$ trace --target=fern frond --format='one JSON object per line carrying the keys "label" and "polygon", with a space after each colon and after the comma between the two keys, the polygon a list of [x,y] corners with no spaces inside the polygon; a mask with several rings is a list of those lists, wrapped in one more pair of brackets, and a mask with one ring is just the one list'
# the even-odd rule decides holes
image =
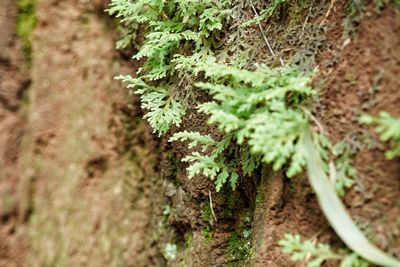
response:
{"label": "fern frond", "polygon": [[198,83],[197,86],[210,92],[215,101],[202,104],[199,109],[210,116],[208,123],[216,123],[221,131],[228,133],[233,133],[236,137],[238,144],[242,144],[246,140],[250,147],[253,154],[262,156],[262,160],[273,165],[274,170],[281,169],[284,165],[288,165],[287,175],[291,177],[301,172],[306,164],[305,154],[300,141],[305,128],[309,127],[309,116],[300,109],[295,107],[305,99],[315,94],[314,90],[309,86],[310,76],[301,73],[292,68],[270,69],[261,65],[256,71],[252,72],[218,64],[211,60],[211,66],[204,68],[204,72],[210,74],[214,79],[215,83]]}
{"label": "fern frond", "polygon": [[334,156],[336,157],[335,164],[336,167],[335,188],[339,196],[344,196],[345,192],[345,189],[350,188],[354,183],[354,179],[356,176],[356,172],[355,168],[351,164],[353,156],[351,152],[348,144],[342,141],[336,144],[333,149]]}
{"label": "fern frond", "polygon": [[179,126],[182,121],[182,118],[185,114],[185,110],[182,104],[172,96],[167,88],[161,86],[157,87],[152,86],[146,83],[140,78],[134,78],[129,75],[125,76],[119,76],[115,78],[129,84],[128,88],[132,89],[134,93],[140,95],[141,103],[141,107],[147,111],[144,117],[149,123],[153,129],[153,131],[161,135],[167,132],[171,125]]}
{"label": "fern frond", "polygon": [[292,261],[302,261],[307,263],[307,267],[317,267],[322,266],[323,263],[329,260],[336,260],[340,261],[340,267],[367,267],[369,266],[368,262],[367,262],[354,253],[348,253],[347,251],[343,250],[337,253],[333,252],[329,245],[323,244],[320,243],[316,244],[310,240],[302,241],[299,235],[285,234],[284,238],[277,243],[283,248],[283,252],[290,255]]}
{"label": "fern frond", "polygon": [[[229,6],[230,0],[215,1],[211,0],[182,0],[178,1],[172,0],[112,0],[107,11],[120,20],[121,24],[126,26],[129,34],[118,42],[118,47],[126,47],[134,35],[133,30],[137,29],[138,23],[146,27],[142,28],[147,30],[144,42],[133,59],[139,60],[144,59],[145,63],[138,73],[142,77],[134,79],[130,77],[118,77],[129,84],[128,88],[137,88],[134,92],[141,95],[142,107],[149,111],[144,117],[149,121],[155,132],[162,134],[166,132],[171,125],[179,125],[185,112],[182,103],[175,99],[168,88],[163,84],[162,80],[173,74],[175,69],[173,58],[188,49],[181,49],[182,46],[189,47],[194,54],[203,48],[212,32],[222,29],[224,19],[230,14]],[[155,84],[157,86],[151,86],[147,83]]]}
{"label": "fern frond", "polygon": [[396,118],[386,112],[380,112],[379,116],[367,116],[369,115],[362,116],[361,121],[366,124],[374,125],[378,126],[375,129],[380,136],[380,140],[384,142],[389,142],[392,148],[386,152],[386,156],[388,159],[392,159],[397,156],[400,156],[400,118]]}
{"label": "fern frond", "polygon": [[171,125],[179,126],[182,121],[182,117],[185,115],[185,111],[181,103],[177,101],[171,96],[168,95],[168,90],[161,89],[157,92],[150,93],[141,96],[142,104],[142,108],[149,110],[143,117],[148,120],[153,129],[153,131],[158,133],[159,136],[167,132]]}
{"label": "fern frond", "polygon": [[193,163],[187,168],[189,179],[190,179],[196,176],[197,175],[201,174],[212,179],[212,180],[220,173],[221,169],[224,169],[224,164],[221,164],[221,161],[217,162],[215,157],[201,154],[198,152],[192,152],[192,154],[184,158],[183,161],[186,162]]}
{"label": "fern frond", "polygon": [[289,163],[289,167],[286,173],[289,178],[301,172],[306,164],[306,156],[300,140],[305,129],[309,126],[308,119],[303,113],[297,110],[290,109],[286,109],[282,103],[275,103],[272,112],[267,110],[251,116],[246,127],[248,142],[253,153],[259,154],[263,155],[263,161],[267,163],[272,163],[273,169],[277,170],[281,169],[284,165]]}
{"label": "fern frond", "polygon": [[259,167],[262,159],[261,155],[255,155],[251,152],[249,147],[244,146],[240,151],[240,164],[242,168],[243,173],[248,176],[252,175],[255,169]]}
{"label": "fern frond", "polygon": [[169,142],[178,141],[178,140],[183,141],[190,141],[188,148],[191,149],[195,148],[196,146],[201,145],[202,149],[203,153],[204,152],[211,146],[216,144],[216,141],[209,135],[201,135],[201,134],[197,132],[193,132],[183,131],[184,132],[179,132],[174,134],[169,140]]}
{"label": "fern frond", "polygon": [[203,153],[210,148],[212,149],[209,155],[200,153],[196,151],[185,157],[184,157],[182,161],[191,163],[187,169],[188,175],[190,179],[198,175],[203,175],[215,181],[216,189],[218,193],[221,190],[222,186],[229,181],[232,189],[236,188],[239,177],[234,168],[235,164],[227,161],[221,154],[230,146],[232,139],[232,135],[226,135],[222,140],[217,142],[210,135],[202,135],[197,132],[189,132],[185,131],[176,133],[169,139],[170,142],[179,141],[190,141],[188,148],[193,149],[199,145]]}
{"label": "fern frond", "polygon": [[224,151],[228,149],[232,142],[234,137],[232,134],[228,134],[226,135],[225,135],[221,141],[220,141],[215,145],[215,149],[213,150],[212,154],[216,156],[220,156]]}
{"label": "fern frond", "polygon": [[208,121],[210,124],[217,123],[220,130],[224,132],[229,133],[245,126],[245,121],[242,120],[237,116],[226,110],[221,109],[221,108],[217,103],[213,102],[207,102],[209,103],[202,104],[199,110],[209,115],[210,115],[210,117]]}

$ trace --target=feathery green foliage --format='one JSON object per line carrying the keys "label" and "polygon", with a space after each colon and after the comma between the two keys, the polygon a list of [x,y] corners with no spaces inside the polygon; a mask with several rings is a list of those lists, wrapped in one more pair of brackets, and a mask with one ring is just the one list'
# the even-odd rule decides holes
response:
{"label": "feathery green foliage", "polygon": [[127,87],[137,89],[136,93],[141,95],[142,104],[149,112],[146,117],[155,131],[161,135],[167,131],[172,124],[179,125],[182,117],[185,113],[183,104],[173,96],[166,80],[175,73],[175,67],[172,59],[177,55],[194,52],[204,48],[212,46],[212,35],[214,31],[222,29],[222,22],[230,14],[228,7],[231,1],[225,0],[218,1],[208,0],[169,0],[165,1],[155,0],[112,0],[108,12],[120,19],[121,24],[125,26],[127,35],[117,43],[117,47],[125,47],[133,37],[138,24],[142,24],[147,30],[144,42],[133,59],[139,60],[145,58],[144,66],[139,70],[140,78],[134,79],[130,76],[121,76],[117,78],[131,84]]}
{"label": "feathery green foliage", "polygon": [[194,0],[183,0],[177,1],[169,0],[165,1],[155,0],[139,0],[135,1],[125,0],[113,0],[110,5],[108,12],[116,16],[128,28],[139,23],[147,26],[148,32],[145,37],[144,44],[133,58],[138,60],[146,57],[146,61],[141,72],[146,81],[158,80],[165,77],[174,72],[174,66],[171,65],[170,58],[176,54],[186,50],[195,51],[205,46],[210,46],[208,39],[214,30],[220,30],[222,27],[222,22],[229,13],[228,5],[230,1]]}
{"label": "feathery green foliage", "polygon": [[[196,64],[197,57],[191,67],[196,74],[202,71],[206,77],[213,81],[208,83],[197,83],[198,87],[208,91],[212,95],[214,100],[200,105],[199,111],[210,115],[209,123],[218,125],[220,130],[228,134],[233,134],[237,143],[241,146],[246,141],[250,147],[253,154],[262,156],[262,161],[266,163],[272,163],[274,170],[281,169],[285,164],[289,166],[286,174],[291,177],[301,172],[305,163],[300,141],[303,129],[309,125],[307,116],[299,106],[303,101],[316,93],[309,85],[310,76],[302,74],[294,68],[287,67],[271,69],[265,66],[258,66],[256,71],[243,70],[223,64],[216,63],[214,59],[209,57],[200,64]],[[178,60],[178,68],[184,65],[187,69],[190,57]]]}
{"label": "feathery green foliage", "polygon": [[[121,23],[130,28],[140,23],[147,25],[148,31],[143,45],[134,57],[136,59],[146,58],[141,77],[121,76],[117,78],[129,83],[128,87],[141,96],[142,107],[149,111],[145,116],[155,131],[160,135],[166,132],[172,124],[179,126],[182,117],[185,113],[183,105],[173,94],[167,83],[159,80],[173,74],[177,71],[186,71],[196,76],[202,73],[209,83],[197,83],[198,87],[209,91],[215,101],[202,104],[199,110],[210,115],[209,123],[218,124],[219,129],[228,136],[220,141],[211,141],[211,137],[205,139],[200,134],[188,133],[175,135],[170,141],[191,139],[190,148],[208,141],[207,146],[213,146],[212,152],[207,154],[204,146],[202,152],[195,151],[183,159],[192,164],[188,167],[189,177],[201,174],[215,179],[218,191],[228,179],[234,188],[239,176],[238,169],[245,175],[250,175],[260,162],[271,163],[276,171],[288,165],[286,173],[291,177],[301,172],[305,164],[300,141],[303,129],[309,125],[309,117],[298,107],[303,101],[315,93],[309,85],[310,75],[305,75],[293,68],[288,67],[271,69],[265,66],[258,66],[255,71],[245,70],[219,63],[210,55],[211,35],[214,30],[222,29],[222,20],[229,15],[229,1],[193,0],[167,1],[145,0],[132,1],[124,0],[113,0],[108,11],[121,19]],[[235,142],[243,148],[236,148],[242,152],[237,160],[227,160],[226,156],[233,153],[227,150],[231,142]],[[271,8],[275,9],[285,1],[275,1]],[[188,48],[192,56],[185,56]]]}
{"label": "feathery green foliage", "polygon": [[170,138],[170,142],[179,140],[182,141],[187,141],[187,140],[191,141],[188,146],[189,149],[192,149],[197,146],[200,145],[202,146],[202,152],[204,152],[211,146],[216,144],[216,141],[209,135],[201,135],[201,134],[197,132],[191,132],[185,131],[174,134],[174,136]]}
{"label": "feathery green foliage", "polygon": [[[247,176],[252,175],[254,170],[260,165],[260,157],[254,156],[246,146],[232,146],[234,136],[230,134],[226,135],[223,139],[217,142],[210,135],[202,135],[197,132],[189,132],[185,131],[174,134],[169,140],[170,142],[177,141],[190,141],[188,148],[191,149],[200,148],[201,152],[194,151],[183,159],[183,161],[192,163],[187,169],[189,178],[192,178],[199,174],[201,174],[214,180],[215,178],[216,190],[219,191],[228,180],[232,189],[236,188],[240,172]],[[237,155],[237,154],[241,155],[239,159],[230,160],[226,159],[232,154]]]}
{"label": "feathery green foliage", "polygon": [[[201,153],[197,151],[193,151],[190,155],[186,156],[182,161],[191,163],[187,170],[190,179],[200,174],[210,178],[215,181],[217,191],[220,191],[223,185],[228,181],[233,189],[236,188],[239,176],[236,166],[235,161],[228,161],[224,155],[224,153],[229,147],[231,143],[232,135],[225,136],[222,140],[217,142],[210,135],[202,135],[197,132],[189,132],[185,131],[174,134],[169,140],[170,142],[177,141],[190,141],[189,146],[188,144],[189,150],[200,146]],[[210,148],[211,152],[207,153]]]}
{"label": "feathery green foliage", "polygon": [[[175,74],[179,71],[204,78],[209,82],[196,83],[196,86],[207,91],[213,97],[213,101],[201,104],[198,110],[209,115],[209,124],[216,124],[227,136],[220,141],[213,140],[211,136],[203,136],[198,133],[183,132],[175,134],[169,141],[190,140],[189,149],[194,149],[199,143],[204,147],[199,151],[194,151],[183,160],[189,162],[188,173],[190,178],[200,174],[215,180],[218,191],[227,180],[235,188],[240,175],[251,175],[261,162],[272,164],[274,170],[285,169],[287,176],[291,177],[302,172],[305,165],[305,156],[301,143],[302,133],[309,125],[310,116],[303,108],[305,101],[317,93],[309,86],[312,74],[305,74],[292,67],[271,68],[261,65],[254,70],[246,70],[230,65],[219,63],[211,55],[210,44],[213,38],[208,38],[216,30],[222,29],[222,20],[229,15],[229,1],[194,0],[167,1],[145,0],[132,1],[124,0],[113,0],[108,11],[120,18],[122,23],[128,27],[135,27],[139,23],[146,24],[148,31],[144,44],[134,58],[139,59],[145,57],[146,61],[140,79],[129,76],[121,76],[117,78],[129,83],[128,87],[141,97],[142,107],[149,112],[145,116],[156,133],[161,135],[167,132],[171,125],[179,126],[185,113],[185,109],[179,94],[170,88],[165,77]],[[345,157],[339,161],[336,178],[337,190],[342,196],[345,187],[351,186],[352,182],[349,177],[353,174],[348,161]],[[318,139],[321,157],[328,160],[329,156],[326,150],[330,142],[320,134]],[[276,0],[269,7],[274,10],[286,1]],[[222,9],[216,17],[216,8]],[[192,56],[185,56],[189,50]]]}
{"label": "feathery green foliage", "polygon": [[365,267],[369,266],[368,262],[362,259],[357,255],[353,253],[349,253],[344,250],[337,252],[333,252],[329,245],[325,244],[316,244],[310,240],[302,241],[299,235],[286,234],[283,239],[278,242],[281,247],[283,248],[283,252],[291,255],[291,259],[294,261],[303,261],[307,262],[307,267],[318,267],[322,265],[325,261],[332,260],[340,261],[340,267]]}
{"label": "feathery green foliage", "polygon": [[[211,81],[207,83],[196,83],[197,87],[207,90],[213,97],[213,101],[201,104],[198,110],[209,115],[209,123],[218,125],[219,129],[226,134],[232,135],[231,141],[235,142],[240,146],[247,146],[251,148],[240,153],[242,159],[246,160],[235,163],[238,168],[238,164],[244,175],[249,175],[261,162],[272,164],[274,170],[285,169],[287,176],[291,177],[302,172],[306,161],[304,150],[301,140],[304,131],[310,124],[310,114],[302,107],[308,99],[315,95],[315,91],[309,86],[311,76],[300,72],[295,68],[285,67],[271,69],[261,65],[254,71],[244,70],[224,64],[217,63],[214,57],[198,53],[188,57],[178,57],[174,60],[177,64],[177,69],[191,70],[195,76],[201,74]],[[326,165],[326,172],[334,171],[334,184],[339,195],[343,196],[346,188],[352,187],[355,171],[351,164],[351,156],[345,145],[336,145],[334,148],[324,134],[315,134],[315,140],[321,156],[324,160]],[[335,159],[334,169],[329,168],[328,161]],[[201,159],[197,154],[195,158],[190,158],[190,162],[197,162]],[[220,171],[225,160],[217,164]]]}
{"label": "feathery green foliage", "polygon": [[[190,75],[190,81],[201,80],[195,86],[208,92],[213,100],[200,104],[199,111],[209,115],[209,124],[216,124],[224,136],[217,140],[210,135],[203,135],[197,132],[180,132],[172,136],[169,141],[179,141],[188,142],[188,148],[193,151],[182,160],[191,164],[187,168],[189,179],[201,174],[214,180],[218,192],[228,182],[234,190],[240,177],[250,175],[262,163],[271,164],[274,170],[283,169],[288,177],[292,177],[302,172],[307,163],[308,155],[303,142],[311,124],[312,114],[305,108],[316,92],[310,87],[311,73],[307,74],[289,66],[271,68],[261,65],[252,68],[242,69],[236,66],[246,66],[240,60],[227,60],[220,63],[212,56],[216,46],[217,33],[224,27],[223,23],[231,14],[229,0],[112,0],[109,12],[121,19],[121,23],[127,28],[127,35],[118,45],[123,47],[133,40],[135,27],[140,23],[146,31],[144,42],[133,59],[144,61],[143,67],[139,70],[140,77],[122,76],[117,78],[128,83],[133,92],[140,95],[143,108],[149,112],[145,116],[156,133],[161,135],[167,132],[171,125],[179,126],[185,113],[181,92],[176,91],[178,86],[169,86],[176,81],[179,86],[186,77],[179,74]],[[351,186],[354,172],[350,164],[351,157],[347,150],[340,147],[333,151],[325,135],[314,132],[312,139],[328,173],[332,158],[336,158],[336,191],[342,195],[345,188]],[[364,266],[355,255],[346,257],[330,251],[329,247],[325,245],[313,246],[310,242],[303,245],[299,237],[281,241],[283,246],[299,260],[311,255],[313,259],[309,266],[317,266],[327,259],[342,259],[342,266]],[[287,0],[274,0],[268,2],[269,8],[250,24],[272,15]],[[173,79],[179,75],[179,82]]]}
{"label": "feathery green foliage", "polygon": [[380,136],[380,140],[384,142],[389,142],[392,148],[386,152],[386,156],[388,159],[392,159],[397,156],[400,156],[400,118],[396,118],[386,112],[380,112],[379,116],[372,116],[366,115],[361,117],[361,122],[367,124],[378,125],[375,129]]}
{"label": "feathery green foliage", "polygon": [[[127,87],[135,90],[133,92],[140,95],[141,103],[142,108],[148,111],[144,116],[152,127],[154,132],[158,132],[159,136],[167,132],[171,125],[179,126],[181,122],[181,117],[185,115],[185,111],[181,103],[177,100],[174,97],[169,90],[162,86],[154,87],[145,83],[141,78],[134,78],[129,75],[126,76],[119,76],[115,78],[127,83],[129,83]],[[138,87],[141,89],[136,89]]]}
{"label": "feathery green foliage", "polygon": [[352,164],[353,154],[348,144],[342,141],[336,144],[333,148],[333,153],[336,158],[335,163],[335,171],[334,171],[335,175],[334,179],[335,189],[339,196],[344,196],[346,189],[351,187],[354,183],[354,179],[356,176],[356,171]]}

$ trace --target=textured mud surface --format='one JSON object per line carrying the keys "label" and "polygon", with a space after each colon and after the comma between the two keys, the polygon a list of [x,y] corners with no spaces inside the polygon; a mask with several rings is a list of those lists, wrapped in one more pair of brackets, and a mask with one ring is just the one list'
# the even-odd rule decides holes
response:
{"label": "textured mud surface", "polygon": [[355,165],[358,172],[358,180],[351,193],[347,195],[346,202],[354,218],[374,242],[380,247],[400,258],[400,223],[399,219],[400,169],[399,159],[395,159],[390,161],[385,158],[384,153],[385,147],[379,144],[377,137],[371,129],[358,123],[360,114],[372,114],[376,115],[381,111],[387,111],[396,116],[400,116],[400,82],[398,78],[400,74],[400,16],[393,7],[388,7],[378,14],[374,10],[372,5],[368,5],[365,14],[349,44],[343,48],[343,42],[338,42],[336,52],[322,62],[335,62],[334,67],[323,66],[322,73],[326,92],[322,101],[323,109],[321,118],[334,141],[343,139],[349,142],[356,151]]}
{"label": "textured mud surface", "polygon": [[[114,48],[115,36],[112,30],[113,24],[102,11],[107,3],[79,1],[37,1],[37,26],[33,36],[33,60],[29,71],[19,51],[15,30],[17,12],[15,1],[9,0],[0,3],[0,57],[0,206],[0,266],[149,266],[150,255],[151,247],[147,248],[153,201],[148,199],[152,184],[154,159],[152,155],[153,146],[151,134],[146,140],[147,127],[135,125],[137,133],[128,137],[123,119],[130,102],[119,84],[113,81],[113,76],[122,71],[131,71],[133,67],[123,62]],[[126,149],[120,149],[128,141],[141,148],[137,151],[131,146],[132,159],[125,156]]]}
{"label": "textured mud surface", "polygon": [[[377,137],[372,130],[358,122],[361,114],[376,114],[380,111],[384,110],[398,116],[400,105],[399,77],[400,67],[400,35],[399,28],[400,16],[393,6],[388,6],[380,13],[376,12],[372,3],[367,1],[366,10],[359,23],[354,25],[355,32],[348,36],[343,26],[347,16],[346,1],[336,1],[329,17],[324,18],[327,9],[319,16],[307,22],[319,24],[324,20],[323,38],[316,36],[311,46],[318,49],[312,50],[315,62],[320,69],[314,84],[321,93],[320,102],[316,112],[330,137],[335,142],[345,140],[356,154],[354,163],[358,173],[355,185],[344,199],[352,216],[371,241],[396,257],[400,257],[399,224],[398,216],[399,212],[400,169],[399,160],[388,161],[384,155],[385,147],[380,144]],[[298,177],[290,181],[278,174],[262,178],[259,190],[264,191],[264,202],[256,208],[253,228],[254,234],[254,245],[258,254],[255,262],[255,266],[288,266],[292,264],[277,245],[277,241],[287,232],[296,233],[314,241],[329,243],[333,245],[343,246],[335,236],[320,211],[314,195],[310,189],[305,177]],[[311,47],[306,45],[306,50]]]}
{"label": "textured mud surface", "polygon": [[25,120],[21,113],[23,94],[30,82],[23,56],[20,52],[19,44],[15,39],[17,11],[15,1],[9,0],[0,2],[0,134],[0,241],[0,266],[21,266],[25,260],[25,239],[19,232],[18,224],[25,220],[25,211],[21,210],[18,202],[23,201],[25,195],[19,186],[20,180],[20,173],[17,167],[17,162],[20,155],[20,146],[24,130]]}

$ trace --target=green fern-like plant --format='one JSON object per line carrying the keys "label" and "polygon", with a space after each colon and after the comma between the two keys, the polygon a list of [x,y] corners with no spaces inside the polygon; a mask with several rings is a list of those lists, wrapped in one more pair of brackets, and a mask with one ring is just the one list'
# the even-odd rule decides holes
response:
{"label": "green fern-like plant", "polygon": [[[333,181],[335,185],[335,189],[339,196],[345,196],[345,190],[351,187],[354,183],[354,178],[357,176],[356,171],[352,164],[354,154],[351,150],[349,146],[346,142],[342,141],[338,143],[333,147],[333,154],[336,159],[334,162],[335,168],[335,178],[334,176],[335,181]],[[332,171],[334,170],[329,170]]]}
{"label": "green fern-like plant", "polygon": [[[310,139],[309,130],[313,117],[306,107],[316,93],[310,86],[311,74],[306,74],[293,67],[270,68],[261,65],[246,69],[239,68],[249,65],[242,63],[240,58],[218,62],[212,55],[216,47],[218,31],[225,27],[224,22],[231,14],[229,0],[113,0],[108,11],[120,19],[122,25],[126,27],[126,36],[118,43],[118,47],[126,47],[135,37],[135,31],[138,27],[145,32],[144,39],[134,59],[143,61],[143,65],[138,72],[139,77],[121,76],[117,78],[127,83],[132,92],[140,95],[142,106],[147,112],[145,117],[156,132],[161,135],[167,132],[171,125],[179,126],[185,113],[181,92],[177,92],[177,86],[171,86],[179,76],[178,85],[182,84],[182,72],[190,76],[189,81],[202,80],[195,86],[208,92],[212,100],[199,106],[199,111],[209,115],[209,123],[217,125],[224,136],[218,140],[209,135],[205,135],[195,132],[183,132],[174,134],[169,140],[188,142],[188,146],[191,151],[183,160],[189,163],[188,172],[189,179],[201,174],[214,180],[218,192],[227,182],[235,189],[241,176],[250,175],[262,163],[272,164],[274,170],[283,169],[288,177],[301,173],[312,154],[304,146],[315,142],[315,147],[329,172],[328,163],[333,156],[337,160],[344,156],[338,167],[337,181],[341,190],[349,185],[347,178],[353,174],[346,152],[334,153],[328,149],[330,145],[323,133],[313,132]],[[324,245],[312,246],[308,242],[305,246],[298,237],[282,241],[287,251],[296,255],[296,258],[312,256],[312,267],[330,259],[342,260],[342,266],[366,266],[357,263],[354,255],[347,257],[332,252]],[[398,136],[386,125],[382,131],[394,144],[398,143]],[[268,17],[271,12],[275,12],[285,0],[274,0],[267,3],[275,3],[270,12],[260,14]],[[398,155],[399,151],[395,150],[390,154]],[[229,66],[226,62],[233,62]]]}
{"label": "green fern-like plant", "polygon": [[[310,127],[310,113],[303,107],[316,92],[309,86],[311,76],[303,73],[294,68],[287,67],[270,69],[264,66],[259,66],[253,71],[245,70],[224,64],[217,63],[215,58],[204,53],[197,53],[189,57],[176,57],[177,69],[190,70],[195,75],[201,74],[210,81],[206,83],[197,83],[196,86],[209,92],[213,97],[213,101],[201,104],[198,110],[209,115],[209,123],[218,125],[219,129],[226,134],[232,135],[231,141],[235,142],[240,146],[249,146],[248,153],[242,151],[241,158],[252,159],[247,161],[235,162],[243,171],[243,175],[247,175],[246,166],[253,168],[262,162],[272,164],[273,170],[285,169],[288,178],[303,172],[306,161],[305,151],[301,141],[303,137],[304,130]],[[314,140],[321,156],[324,161],[327,174],[332,172],[333,182],[337,192],[340,196],[344,195],[346,189],[352,186],[355,175],[355,169],[351,166],[352,156],[347,146],[341,143],[333,146],[323,133],[315,134]],[[195,162],[199,160],[198,154],[195,161],[194,157],[191,162]],[[330,168],[332,163],[334,168]]]}
{"label": "green fern-like plant", "polygon": [[400,156],[400,118],[396,118],[386,112],[382,112],[377,116],[373,116],[365,115],[361,117],[361,122],[366,124],[378,126],[375,128],[376,132],[380,135],[380,140],[384,142],[390,142],[391,149],[386,152],[386,156],[388,159],[392,159],[397,156]]}
{"label": "green fern-like plant", "polygon": [[286,234],[283,239],[277,243],[282,247],[284,253],[291,255],[291,260],[296,261],[302,261],[307,263],[307,267],[317,267],[321,266],[325,262],[331,260],[340,261],[340,267],[367,267],[369,266],[368,262],[367,262],[354,253],[350,253],[346,250],[342,250],[338,252],[333,252],[329,245],[320,243],[316,244],[310,240],[302,241],[299,235]]}
{"label": "green fern-like plant", "polygon": [[[179,141],[189,141],[188,148],[193,150],[189,155],[183,158],[183,162],[189,162],[190,164],[187,170],[190,179],[200,174],[212,179],[210,180],[215,180],[216,190],[218,192],[222,189],[223,185],[228,182],[231,188],[235,191],[241,174],[245,176],[251,176],[256,168],[261,164],[261,157],[253,154],[248,147],[244,145],[240,146],[233,146],[235,137],[233,134],[228,134],[219,141],[214,140],[210,135],[202,135],[197,132],[189,132],[185,131],[176,133],[169,139],[170,142]],[[227,159],[231,156],[233,154],[233,159]]]}
{"label": "green fern-like plant", "polygon": [[129,84],[127,88],[136,89],[131,91],[141,96],[140,97],[141,101],[141,106],[143,109],[149,111],[144,115],[153,129],[153,131],[159,134],[159,136],[167,132],[171,125],[179,126],[182,120],[181,118],[186,114],[182,104],[177,100],[175,98],[167,88],[160,86],[156,87],[146,84],[141,78],[134,78],[129,75],[125,76],[119,76],[115,78]]}
{"label": "green fern-like plant", "polygon": [[201,152],[195,150],[189,155],[183,158],[184,163],[189,161],[190,165],[187,169],[189,179],[201,174],[213,180],[215,180],[216,190],[220,191],[223,185],[228,181],[233,189],[236,188],[239,176],[236,162],[232,161],[228,161],[224,154],[231,144],[232,135],[227,135],[220,141],[216,141],[209,135],[202,135],[197,132],[189,132],[185,131],[174,134],[169,140],[170,142],[179,141],[189,141],[188,148],[193,149],[199,148]]}
{"label": "green fern-like plant", "polygon": [[133,78],[129,76],[121,76],[117,78],[129,83],[129,88],[136,90],[137,94],[141,95],[142,107],[149,111],[145,116],[154,130],[160,135],[166,132],[172,124],[179,125],[182,117],[185,113],[182,101],[175,97],[168,83],[168,78],[176,72],[175,63],[171,60],[177,55],[188,53],[194,53],[198,50],[211,47],[212,40],[211,35],[216,31],[222,29],[224,20],[230,13],[229,7],[230,1],[226,0],[217,1],[209,0],[168,0],[164,1],[156,0],[112,0],[108,12],[118,18],[125,29],[126,34],[116,45],[121,48],[126,47],[135,35],[135,31],[140,23],[143,29],[147,29],[144,41],[137,54],[132,57],[137,60],[144,59],[144,64],[139,70],[140,78]]}
{"label": "green fern-like plant", "polygon": [[299,106],[304,100],[315,94],[314,90],[309,86],[310,76],[300,73],[296,69],[288,67],[271,69],[265,66],[260,66],[254,71],[243,70],[230,66],[216,63],[215,59],[208,57],[199,64],[195,64],[200,61],[196,58],[191,62],[191,58],[182,58],[177,60],[178,68],[182,66],[193,69],[194,74],[202,73],[213,82],[197,83],[198,87],[207,91],[212,95],[214,100],[200,105],[199,110],[209,115],[209,123],[218,125],[219,129],[227,134],[233,134],[239,145],[247,143],[250,147],[253,154],[262,156],[263,162],[272,164],[275,170],[281,169],[284,165],[288,165],[287,175],[291,177],[301,172],[305,163],[304,155],[300,141],[304,129],[309,126],[309,118]]}
{"label": "green fern-like plant", "polygon": [[[213,97],[213,101],[204,103],[199,106],[199,111],[209,115],[208,123],[218,125],[220,131],[229,136],[229,141],[235,143],[240,147],[249,147],[240,153],[240,160],[227,162],[225,158],[221,161],[220,154],[201,155],[196,152],[184,160],[194,164],[187,168],[191,177],[199,173],[214,179],[219,172],[221,176],[217,183],[218,188],[227,181],[228,174],[233,173],[233,180],[237,181],[237,174],[249,175],[262,162],[272,165],[274,170],[285,168],[287,176],[291,177],[302,172],[306,163],[306,157],[301,141],[304,132],[309,126],[309,114],[305,112],[302,107],[306,100],[313,96],[315,92],[309,85],[311,76],[300,72],[294,68],[286,67],[273,69],[260,65],[254,71],[246,70],[224,64],[217,63],[215,58],[204,53],[197,53],[189,57],[180,56],[175,58],[176,69],[189,70],[195,75],[203,75],[210,82],[200,82],[195,86],[207,91]],[[212,172],[200,172],[208,165]],[[321,145],[321,152],[326,153],[323,145]],[[214,165],[207,160],[215,160]],[[231,170],[240,168],[241,172]],[[180,140],[175,138],[171,141]]]}
{"label": "green fern-like plant", "polygon": [[220,30],[222,27],[222,22],[229,13],[228,5],[230,1],[194,0],[181,0],[177,1],[171,0],[164,1],[156,0],[112,0],[108,12],[120,19],[120,22],[128,28],[138,24],[142,24],[147,26],[148,32],[145,37],[144,43],[137,54],[132,58],[139,60],[145,57],[146,61],[141,71],[145,79],[149,81],[162,79],[166,77],[174,71],[174,67],[168,59],[181,51],[185,53],[185,46],[194,51],[208,45],[208,39],[214,30]]}

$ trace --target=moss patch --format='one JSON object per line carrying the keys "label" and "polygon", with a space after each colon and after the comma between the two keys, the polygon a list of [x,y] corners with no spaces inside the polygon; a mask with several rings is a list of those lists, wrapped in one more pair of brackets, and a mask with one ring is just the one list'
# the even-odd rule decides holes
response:
{"label": "moss patch", "polygon": [[17,35],[21,41],[23,51],[29,62],[31,59],[32,46],[31,37],[32,33],[36,25],[36,17],[35,10],[36,0],[17,0],[18,13],[17,22]]}
{"label": "moss patch", "polygon": [[205,203],[201,211],[201,219],[206,222],[210,222],[212,219],[212,211],[209,203]]}
{"label": "moss patch", "polygon": [[230,237],[229,239],[228,246],[228,257],[230,261],[228,265],[229,266],[242,266],[249,262],[250,261],[253,254],[253,248],[251,242],[251,232],[250,234],[246,234],[243,236],[238,235],[237,233],[233,232]]}
{"label": "moss patch", "polygon": [[202,230],[202,234],[205,240],[206,244],[208,244],[213,238],[213,233],[212,229],[210,225],[205,225],[207,226],[204,226]]}

